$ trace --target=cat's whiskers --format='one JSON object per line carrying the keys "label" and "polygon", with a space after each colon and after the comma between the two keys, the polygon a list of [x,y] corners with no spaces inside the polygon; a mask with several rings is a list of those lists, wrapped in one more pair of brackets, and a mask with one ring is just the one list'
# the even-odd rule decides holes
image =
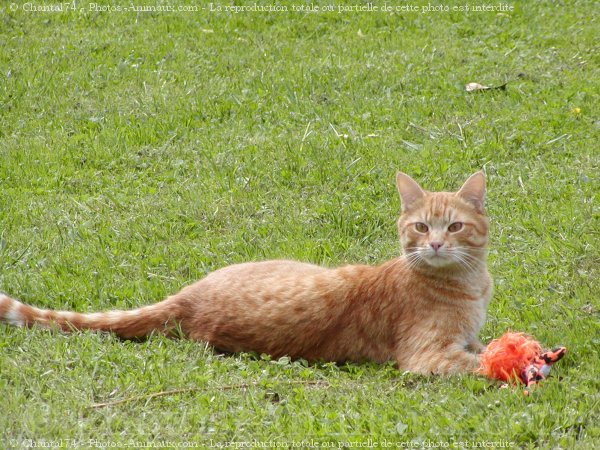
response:
{"label": "cat's whiskers", "polygon": [[[446,247],[439,252],[438,256],[457,263],[470,274],[474,274],[480,271],[481,267],[485,267],[485,249],[477,247],[467,246],[462,245],[459,247]],[[436,267],[427,262],[427,258],[432,256],[432,252],[430,246],[415,246],[406,248],[403,257],[407,264],[407,268],[411,270],[423,265]],[[476,256],[472,253],[482,253]]]}
{"label": "cat's whiskers", "polygon": [[[459,254],[473,261],[481,264],[485,264],[485,257],[484,259],[485,254],[483,255],[479,255],[477,256],[472,254],[472,249],[467,247],[461,246],[459,247],[455,247],[451,250],[456,254]],[[464,249],[468,249],[470,251],[468,251]]]}
{"label": "cat's whiskers", "polygon": [[455,259],[462,267],[466,269],[467,273],[472,274],[473,274],[477,273],[478,269],[476,266],[462,255],[458,255]]}
{"label": "cat's whiskers", "polygon": [[419,254],[415,253],[412,258],[409,259],[407,267],[410,271],[411,270],[421,265],[422,261],[422,259]]}
{"label": "cat's whiskers", "polygon": [[406,249],[409,252],[405,254],[408,263],[407,268],[411,270],[421,265],[425,260],[424,254],[427,250],[427,247],[411,247]]}
{"label": "cat's whiskers", "polygon": [[470,253],[459,247],[454,247],[450,253],[451,257],[465,268],[466,268],[469,273],[475,273],[480,270],[482,266],[485,266],[485,261],[483,261],[479,258],[474,256]]}
{"label": "cat's whiskers", "polygon": [[386,269],[386,272],[390,271],[397,267],[398,265],[402,264],[405,260],[405,255],[403,255],[393,259],[391,265],[390,263]]}

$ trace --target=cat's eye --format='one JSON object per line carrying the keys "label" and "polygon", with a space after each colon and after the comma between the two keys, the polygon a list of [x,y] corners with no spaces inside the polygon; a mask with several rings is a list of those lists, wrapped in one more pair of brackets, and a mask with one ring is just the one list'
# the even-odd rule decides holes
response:
{"label": "cat's eye", "polygon": [[464,224],[461,222],[454,222],[448,226],[448,231],[452,233],[458,232],[459,231],[463,228]]}
{"label": "cat's eye", "polygon": [[420,222],[416,222],[414,226],[416,231],[420,233],[427,233],[429,230],[429,226],[428,228],[427,224]]}

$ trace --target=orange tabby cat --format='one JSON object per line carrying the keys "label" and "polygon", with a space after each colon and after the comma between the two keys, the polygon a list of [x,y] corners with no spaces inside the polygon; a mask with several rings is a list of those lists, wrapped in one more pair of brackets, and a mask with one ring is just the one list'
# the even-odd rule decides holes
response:
{"label": "orange tabby cat", "polygon": [[57,326],[66,331],[89,329],[111,331],[124,338],[144,337],[153,332],[172,334],[179,329],[190,339],[207,342],[219,350],[230,352],[253,351],[279,357],[285,355],[309,360],[346,361],[396,361],[399,369],[422,373],[451,373],[473,371],[479,367],[478,354],[484,346],[478,341],[478,333],[484,322],[492,287],[486,266],[488,220],[484,213],[485,177],[480,171],[471,176],[457,193],[426,192],[406,174],[398,173],[396,181],[402,204],[402,212],[397,224],[404,255],[378,266],[353,265],[330,269],[309,264],[282,260],[239,264],[220,269],[159,303],[133,310],[85,314],[37,309],[0,294],[0,320],[16,326]]}

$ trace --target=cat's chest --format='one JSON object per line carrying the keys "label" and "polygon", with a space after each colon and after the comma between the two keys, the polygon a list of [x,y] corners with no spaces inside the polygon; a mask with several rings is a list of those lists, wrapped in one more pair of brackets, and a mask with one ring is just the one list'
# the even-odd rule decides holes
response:
{"label": "cat's chest", "polygon": [[434,303],[445,305],[472,305],[476,307],[487,306],[491,295],[491,280],[487,277],[481,277],[476,280],[451,280],[437,281],[433,282],[424,290],[423,294]]}
{"label": "cat's chest", "polygon": [[457,327],[478,328],[482,327],[485,321],[487,308],[491,295],[491,279],[487,277],[482,277],[476,282],[465,283],[461,282],[447,282],[436,286],[428,290],[428,294],[419,305],[420,317],[428,317],[439,323],[446,323],[449,327],[453,322]]}

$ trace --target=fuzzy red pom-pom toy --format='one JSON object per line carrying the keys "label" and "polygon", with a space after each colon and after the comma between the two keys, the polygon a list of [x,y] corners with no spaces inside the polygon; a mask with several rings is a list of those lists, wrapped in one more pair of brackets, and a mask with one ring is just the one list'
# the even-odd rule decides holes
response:
{"label": "fuzzy red pom-pom toy", "polygon": [[479,373],[489,378],[507,382],[519,382],[529,388],[548,376],[551,365],[561,359],[566,352],[566,347],[559,347],[543,353],[539,343],[531,337],[523,333],[507,332],[501,337],[490,342],[480,357],[481,365]]}

